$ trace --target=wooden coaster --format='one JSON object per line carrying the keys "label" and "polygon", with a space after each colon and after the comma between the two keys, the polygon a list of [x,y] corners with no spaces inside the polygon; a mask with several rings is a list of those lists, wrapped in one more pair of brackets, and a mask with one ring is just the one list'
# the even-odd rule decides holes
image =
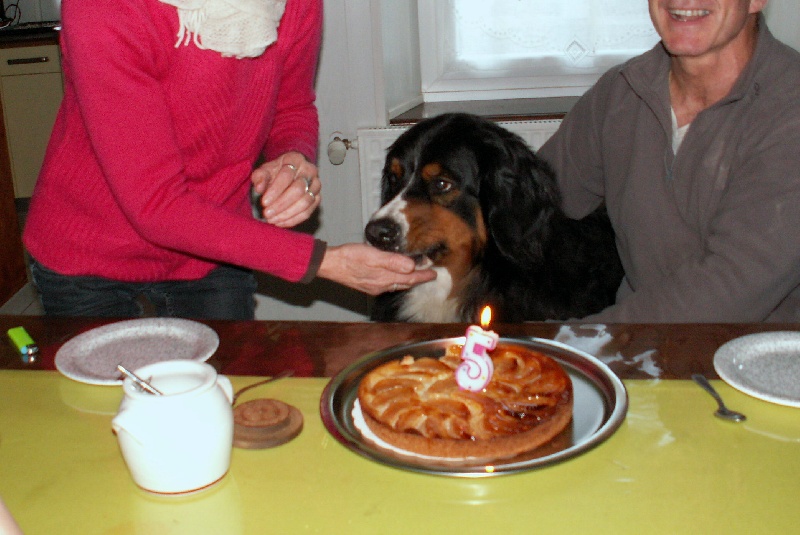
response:
{"label": "wooden coaster", "polygon": [[240,404],[234,408],[234,436],[233,445],[238,448],[249,449],[262,449],[274,447],[285,443],[297,436],[301,432],[303,425],[303,415],[297,408],[275,399],[256,399]]}

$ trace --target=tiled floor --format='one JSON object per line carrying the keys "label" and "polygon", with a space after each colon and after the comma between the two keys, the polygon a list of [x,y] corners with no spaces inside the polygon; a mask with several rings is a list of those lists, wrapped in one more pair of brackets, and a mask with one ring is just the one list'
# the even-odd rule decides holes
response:
{"label": "tiled floor", "polygon": [[7,302],[0,307],[0,314],[21,315],[44,315],[36,290],[32,284],[28,283]]}

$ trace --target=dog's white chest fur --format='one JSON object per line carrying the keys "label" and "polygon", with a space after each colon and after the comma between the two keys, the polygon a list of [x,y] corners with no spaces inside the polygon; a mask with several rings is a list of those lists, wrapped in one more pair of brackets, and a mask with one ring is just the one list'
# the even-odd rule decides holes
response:
{"label": "dog's white chest fur", "polygon": [[413,322],[444,323],[459,322],[458,300],[450,297],[450,293],[452,289],[452,279],[448,270],[441,267],[434,268],[437,273],[437,278],[432,281],[424,283],[414,287],[408,291],[399,312],[401,317]]}

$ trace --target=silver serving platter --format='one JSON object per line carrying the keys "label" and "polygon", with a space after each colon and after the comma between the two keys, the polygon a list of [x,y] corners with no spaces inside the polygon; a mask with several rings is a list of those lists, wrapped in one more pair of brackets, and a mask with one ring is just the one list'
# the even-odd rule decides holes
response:
{"label": "silver serving platter", "polygon": [[591,355],[555,341],[536,338],[526,339],[501,338],[499,343],[521,346],[542,352],[558,361],[572,378],[574,396],[573,419],[571,426],[549,444],[520,456],[499,460],[494,463],[455,464],[399,454],[366,440],[354,422],[353,411],[357,398],[358,386],[363,376],[379,365],[409,355],[419,358],[424,356],[437,358],[443,356],[448,346],[464,343],[464,336],[405,344],[368,354],[342,371],[329,382],[322,394],[320,406],[321,417],[326,428],[339,442],[352,451],[371,460],[396,468],[423,473],[459,477],[484,477],[521,472],[564,461],[586,452],[609,438],[624,421],[628,406],[627,392],[621,380],[603,363]]}

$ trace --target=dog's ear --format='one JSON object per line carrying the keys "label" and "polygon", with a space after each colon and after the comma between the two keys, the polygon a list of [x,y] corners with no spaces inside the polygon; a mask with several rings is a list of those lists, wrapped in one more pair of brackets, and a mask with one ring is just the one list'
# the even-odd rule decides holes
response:
{"label": "dog's ear", "polygon": [[481,179],[480,196],[481,207],[487,219],[487,227],[497,250],[506,260],[524,267],[541,263],[545,245],[551,236],[552,221],[560,211],[560,197],[554,174],[549,165],[534,154],[523,140],[511,133],[509,137],[503,136],[496,148],[499,156]]}

